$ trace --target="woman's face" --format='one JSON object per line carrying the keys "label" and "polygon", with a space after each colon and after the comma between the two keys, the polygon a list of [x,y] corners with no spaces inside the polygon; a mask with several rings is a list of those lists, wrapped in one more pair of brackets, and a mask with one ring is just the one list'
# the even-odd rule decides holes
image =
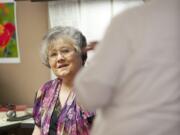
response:
{"label": "woman's face", "polygon": [[54,73],[58,78],[65,79],[70,77],[70,78],[74,77],[78,70],[81,68],[82,64],[82,60],[80,55],[77,51],[74,46],[74,42],[72,40],[68,40],[58,39],[52,43],[48,49],[48,54],[49,64],[51,68]]}

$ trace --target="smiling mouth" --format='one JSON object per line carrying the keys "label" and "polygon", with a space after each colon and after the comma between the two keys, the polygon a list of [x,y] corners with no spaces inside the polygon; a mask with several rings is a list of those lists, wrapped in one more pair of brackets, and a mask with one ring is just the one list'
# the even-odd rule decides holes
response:
{"label": "smiling mouth", "polygon": [[59,65],[58,68],[68,67],[67,66],[69,65],[67,64],[61,64],[63,65]]}

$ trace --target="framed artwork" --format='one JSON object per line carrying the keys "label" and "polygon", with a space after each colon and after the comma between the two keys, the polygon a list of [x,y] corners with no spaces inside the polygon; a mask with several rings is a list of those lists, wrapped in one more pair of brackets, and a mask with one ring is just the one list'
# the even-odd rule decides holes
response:
{"label": "framed artwork", "polygon": [[0,63],[19,63],[20,61],[20,57],[18,43],[17,33],[16,16],[16,3],[12,0],[1,0],[0,3]]}

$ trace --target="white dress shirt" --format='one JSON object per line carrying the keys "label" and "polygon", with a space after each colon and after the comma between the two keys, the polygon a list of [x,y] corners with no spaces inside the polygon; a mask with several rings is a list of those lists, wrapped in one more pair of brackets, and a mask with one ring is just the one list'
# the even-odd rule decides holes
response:
{"label": "white dress shirt", "polygon": [[91,110],[97,110],[97,114],[92,131],[92,135],[180,135],[180,0],[151,0],[143,5],[129,10],[115,17],[108,28],[102,41],[98,46],[94,56],[88,66],[82,69],[75,79],[75,86],[78,100],[87,108]]}

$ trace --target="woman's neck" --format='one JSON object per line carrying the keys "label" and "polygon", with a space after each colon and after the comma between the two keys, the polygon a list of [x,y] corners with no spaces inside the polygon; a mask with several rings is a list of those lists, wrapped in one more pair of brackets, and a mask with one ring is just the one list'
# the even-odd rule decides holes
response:
{"label": "woman's neck", "polygon": [[62,107],[65,105],[68,99],[69,98],[72,91],[72,81],[62,80],[62,84],[60,89],[61,89],[59,92],[59,99]]}
{"label": "woman's neck", "polygon": [[61,90],[70,91],[71,91],[71,90],[73,86],[73,81],[69,80],[64,80],[62,81]]}

